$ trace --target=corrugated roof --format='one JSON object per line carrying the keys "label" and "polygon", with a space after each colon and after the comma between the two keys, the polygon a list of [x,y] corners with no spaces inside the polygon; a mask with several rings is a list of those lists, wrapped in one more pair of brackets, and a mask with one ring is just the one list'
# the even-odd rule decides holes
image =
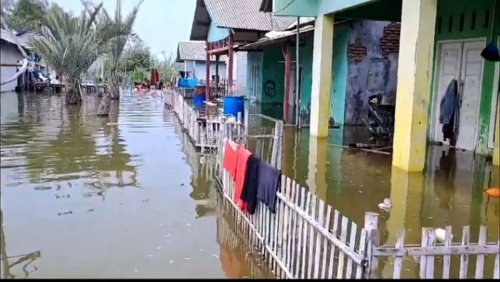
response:
{"label": "corrugated roof", "polygon": [[212,21],[214,21],[216,26],[234,29],[239,29],[260,31],[283,30],[295,21],[295,17],[287,17],[275,16],[270,13],[261,12],[259,11],[262,1],[263,0],[204,0],[207,9]]}
{"label": "corrugated roof", "polygon": [[[267,33],[265,37],[261,38],[259,41],[248,44],[239,48],[242,50],[250,50],[266,46],[273,45],[281,43],[288,38],[296,36],[296,31],[293,30],[289,31],[274,32],[272,31]],[[299,34],[301,34],[314,31],[314,25],[309,25],[303,27],[299,29]]]}
{"label": "corrugated roof", "polygon": [[[177,50],[177,61],[179,62],[187,60],[202,61],[206,61],[206,43],[203,41],[189,41],[185,42],[179,42]],[[226,61],[226,56],[221,56],[219,61]],[[211,61],[215,61],[215,56],[212,56]]]}
{"label": "corrugated roof", "polygon": [[0,39],[1,39],[10,43],[16,45],[16,39],[18,40],[17,41],[22,47],[30,49],[29,40],[32,38],[33,34],[31,33],[24,33],[16,38],[16,37],[17,36],[12,33],[15,33],[2,28],[0,34]]}
{"label": "corrugated roof", "polygon": [[295,17],[286,17],[274,16],[270,13],[260,12],[261,0],[197,0],[194,15],[190,38],[192,40],[206,40],[208,36],[209,27],[212,21],[217,27],[259,32],[275,30],[279,31],[285,29],[296,20]]}

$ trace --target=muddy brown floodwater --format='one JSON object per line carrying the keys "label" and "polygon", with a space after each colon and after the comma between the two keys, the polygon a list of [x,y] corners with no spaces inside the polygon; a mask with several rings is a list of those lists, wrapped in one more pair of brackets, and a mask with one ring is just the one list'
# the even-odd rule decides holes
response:
{"label": "muddy brown floodwater", "polygon": [[[391,167],[391,156],[348,150],[330,144],[366,143],[369,137],[366,130],[360,126],[341,129],[331,129],[329,139],[310,139],[307,130],[298,131],[287,127],[284,134],[284,148],[283,171],[338,210],[344,215],[355,221],[359,227],[363,225],[365,212],[372,211],[379,213],[380,243],[384,245],[395,245],[398,230],[406,229],[405,243],[410,244],[421,244],[422,227],[444,228],[452,225],[453,241],[457,243],[461,242],[463,226],[470,226],[471,242],[477,242],[480,225],[488,226],[488,242],[498,242],[500,221],[498,198],[488,198],[483,192],[487,187],[499,187],[499,168],[491,165],[486,158],[474,155],[470,152],[454,151],[444,147],[429,146],[425,173],[408,173]],[[417,278],[419,274],[419,260],[415,258],[407,258],[401,278]],[[392,277],[392,260],[383,260],[380,264],[380,275],[384,277]],[[378,206],[386,198],[391,198],[392,207],[390,212],[380,211]],[[495,256],[488,256],[485,268],[488,275],[492,277]],[[452,258],[452,270],[450,275],[458,277],[459,266],[458,255]],[[436,277],[441,277],[442,264],[441,257],[437,257]],[[469,276],[474,277],[474,268],[469,268]],[[469,266],[475,266],[475,255]]]}
{"label": "muddy brown floodwater", "polygon": [[217,208],[218,197],[206,168],[207,160],[197,154],[178,124],[173,114],[165,109],[160,95],[139,96],[126,93],[119,102],[113,104],[110,118],[96,118],[97,101],[95,97],[89,96],[82,107],[66,107],[62,98],[56,95],[6,93],[1,95],[1,211],[2,215],[1,268],[2,278],[132,278],[136,277],[155,278],[257,278],[270,276],[258,260],[248,257],[229,225]]}
{"label": "muddy brown floodwater", "polygon": [[[172,112],[166,110],[160,95],[139,96],[126,93],[120,101],[113,104],[110,118],[102,119],[95,116],[98,101],[92,96],[87,97],[82,108],[66,107],[59,96],[45,94],[25,95],[1,94],[1,144],[2,278],[45,278],[49,277],[118,278],[148,277],[153,278],[259,278],[272,276],[257,258],[247,255],[245,246],[234,232],[227,215],[220,207],[220,196],[214,188],[212,158],[195,151]],[[329,139],[310,139],[307,130],[284,129],[283,173],[294,179],[362,227],[365,211],[376,211],[380,213],[381,244],[394,244],[398,230],[406,229],[406,243],[419,245],[422,227],[443,227],[452,225],[454,242],[460,242],[462,226],[470,225],[472,241],[476,243],[480,225],[488,226],[488,241],[497,242],[499,235],[499,200],[484,197],[483,188],[499,186],[499,170],[491,166],[485,158],[475,157],[469,152],[451,151],[443,147],[429,147],[426,173],[407,173],[391,168],[391,156],[347,150],[331,145],[367,142],[366,129],[353,127],[342,129],[332,129]],[[406,258],[403,278],[418,277],[418,259]],[[382,260],[379,265],[381,277],[392,277],[392,260]],[[379,211],[377,206],[386,198],[393,200],[390,212]],[[494,262],[492,256],[486,260],[486,271],[491,274]],[[459,262],[452,260],[452,276],[457,276]],[[436,258],[437,278],[440,274],[440,259]]]}

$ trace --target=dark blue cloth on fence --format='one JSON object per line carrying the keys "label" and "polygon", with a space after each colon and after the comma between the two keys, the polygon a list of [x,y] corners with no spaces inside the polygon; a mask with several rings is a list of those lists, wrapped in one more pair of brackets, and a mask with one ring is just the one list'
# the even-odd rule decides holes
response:
{"label": "dark blue cloth on fence", "polygon": [[249,160],[246,180],[243,188],[242,193],[240,198],[247,203],[247,210],[250,214],[254,214],[256,209],[257,203],[257,199],[259,175],[259,171],[261,160],[257,155],[251,155]]}
{"label": "dark blue cloth on fence", "polygon": [[279,190],[281,182],[281,172],[265,162],[261,160],[259,167],[259,172],[258,189],[257,198],[262,202],[274,213],[277,199],[277,193]]}

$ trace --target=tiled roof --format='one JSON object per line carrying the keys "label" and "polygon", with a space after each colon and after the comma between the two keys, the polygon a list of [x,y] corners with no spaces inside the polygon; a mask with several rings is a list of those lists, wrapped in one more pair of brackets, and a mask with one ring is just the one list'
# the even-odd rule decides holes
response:
{"label": "tiled roof", "polygon": [[204,0],[207,9],[212,21],[215,21],[216,26],[234,29],[240,29],[261,31],[282,30],[286,29],[291,24],[295,21],[295,17],[287,17],[273,16],[271,13],[259,12],[262,0]]}
{"label": "tiled roof", "polygon": [[[201,61],[206,61],[206,43],[203,41],[189,41],[185,42],[178,42],[177,57],[176,61],[181,62],[186,60]],[[225,62],[226,56],[221,56],[219,60]],[[212,56],[211,61],[215,61],[215,56]]]}

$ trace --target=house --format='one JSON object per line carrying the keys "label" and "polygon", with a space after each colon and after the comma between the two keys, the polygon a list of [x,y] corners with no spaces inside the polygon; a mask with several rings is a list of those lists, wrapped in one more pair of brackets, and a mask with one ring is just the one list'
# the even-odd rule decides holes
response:
{"label": "house", "polygon": [[[182,71],[188,72],[191,77],[202,81],[206,80],[207,73],[206,54],[206,46],[205,42],[201,41],[190,41],[186,42],[178,42],[176,62],[184,64]],[[214,75],[218,73],[220,81],[227,77],[227,70],[226,65],[225,58],[221,58],[221,60],[216,62],[215,56],[211,56],[210,61],[210,73]]]}
{"label": "house", "polygon": [[[197,0],[196,5],[194,18],[191,31],[190,40],[200,40],[206,42],[206,59],[213,55],[217,57],[223,55],[227,55],[228,78],[228,83],[233,93],[240,94],[246,94],[247,90],[247,55],[245,51],[238,51],[239,46],[254,42],[261,38],[266,33],[272,30],[283,30],[289,26],[295,19],[290,17],[276,17],[270,13],[259,11],[262,0]],[[210,78],[210,71],[206,76]],[[210,59],[206,61],[210,64]]]}
{"label": "house", "polygon": [[[24,57],[20,50],[17,48],[16,39],[22,46],[26,46],[25,42],[19,38],[15,38],[16,35],[12,34],[9,30],[1,29],[0,45],[1,63],[1,80],[4,81],[14,76],[17,71],[18,64]],[[17,85],[17,79],[10,82],[0,86],[0,92],[7,92],[14,91]]]}
{"label": "house", "polygon": [[[393,105],[395,99],[400,27],[398,22],[349,19],[336,19],[334,24],[337,32],[332,44],[335,58],[333,74],[334,83],[330,95],[330,103],[329,126],[335,126],[339,125],[352,126],[364,125],[364,119],[368,112],[368,100],[371,95],[383,94],[383,103],[387,105]],[[297,76],[296,69],[297,34],[296,23],[283,32],[270,32],[258,41],[240,48],[249,52],[249,65],[258,64],[264,64],[261,80],[257,85],[274,83],[278,93],[284,93],[285,96],[278,94],[271,97],[266,92],[260,93],[258,99],[262,99],[263,107],[283,108],[281,116],[274,115],[275,118],[282,118],[288,124],[294,124],[298,127],[308,127],[311,107],[312,66],[314,36],[314,19],[302,18],[299,24],[299,98],[296,97],[295,82]],[[263,60],[254,61],[255,52],[261,52]],[[269,105],[270,100],[275,101],[276,106]]]}
{"label": "house", "polygon": [[[483,49],[489,42],[500,43],[500,25],[500,5],[498,0],[470,1],[464,0],[372,0],[340,1],[319,0],[315,1],[301,0],[264,0],[261,7],[266,11],[273,11],[276,16],[292,17],[316,17],[312,50],[311,90],[310,123],[310,135],[320,138],[328,136],[330,116],[348,118],[340,113],[344,102],[337,100],[337,90],[360,87],[349,82],[357,75],[367,77],[359,92],[382,92],[395,106],[395,126],[393,144],[393,165],[406,171],[423,171],[425,165],[427,141],[443,141],[442,126],[439,122],[439,104],[450,81],[455,78],[461,85],[460,121],[455,147],[484,155],[494,155],[494,165],[499,165],[499,151],[498,98],[499,64],[485,60],[481,55]],[[383,27],[382,39],[386,37],[379,47],[386,46],[378,51],[371,48],[370,39],[364,37],[373,37],[373,32],[361,32],[358,42],[352,42],[350,35],[347,40],[348,60],[359,60],[355,69],[343,67],[345,60],[334,47],[345,45],[346,40],[341,29],[336,24],[341,20],[382,21],[391,23]],[[348,83],[343,87],[343,82],[337,80],[339,72],[348,71]],[[399,41],[395,40],[398,28],[400,30]],[[363,25],[355,28],[359,31],[367,28]]]}

